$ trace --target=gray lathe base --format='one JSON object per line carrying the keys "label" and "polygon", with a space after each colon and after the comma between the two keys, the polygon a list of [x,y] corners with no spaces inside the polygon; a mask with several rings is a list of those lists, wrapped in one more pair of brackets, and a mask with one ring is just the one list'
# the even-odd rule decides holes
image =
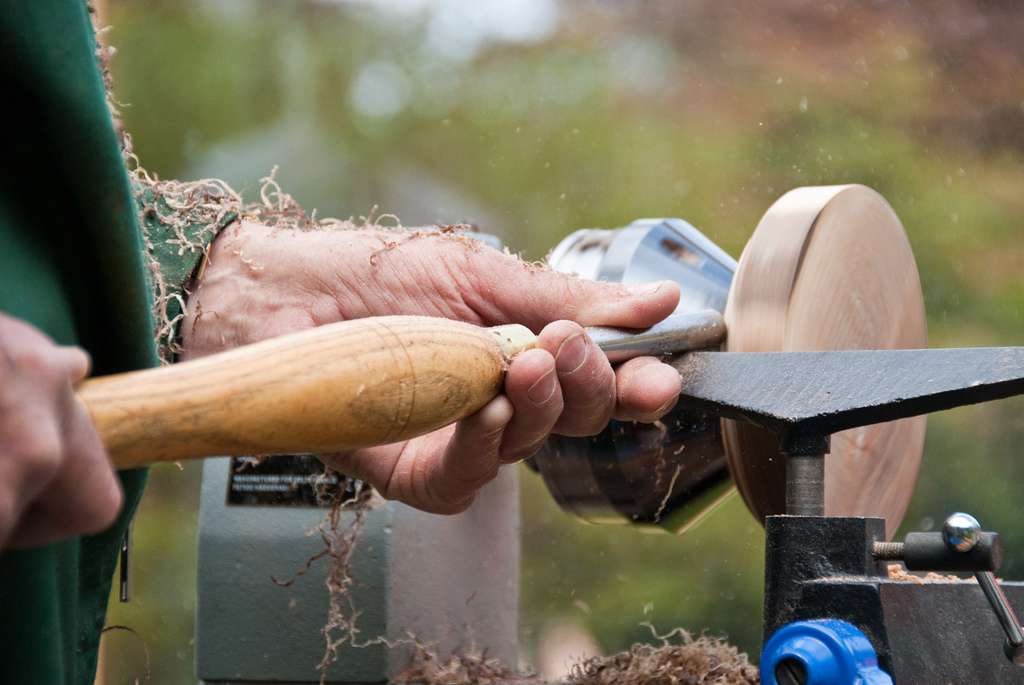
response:
{"label": "gray lathe base", "polygon": [[[496,481],[485,488],[469,511],[456,517],[433,517],[392,501],[369,513],[355,553],[355,604],[361,612],[358,623],[362,640],[384,635],[393,640],[407,637],[407,630],[426,643],[434,642],[441,654],[475,645],[512,665],[516,665],[519,573],[519,523],[517,474],[514,468],[504,468]],[[279,587],[269,578],[291,578],[322,545],[318,537],[304,535],[319,522],[323,509],[225,505],[229,459],[207,459],[203,473],[200,515],[196,641],[196,673],[206,685],[320,682],[316,667],[325,651],[321,629],[326,618],[325,562],[321,561],[289,587]],[[329,683],[379,683],[406,667],[410,654],[408,647],[389,650],[382,646],[355,649],[346,646],[328,673]]]}

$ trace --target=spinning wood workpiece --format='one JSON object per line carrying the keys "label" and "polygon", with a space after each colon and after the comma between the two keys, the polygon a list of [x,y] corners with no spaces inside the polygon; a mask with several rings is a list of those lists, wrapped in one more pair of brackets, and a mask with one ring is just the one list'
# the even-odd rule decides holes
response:
{"label": "spinning wood workpiece", "polygon": [[[781,197],[763,217],[741,255],[725,312],[728,331],[727,351],[797,351],[922,348],[927,346],[926,320],[918,272],[904,229],[888,203],[877,192],[860,185],[799,188]],[[849,430],[834,435],[826,461],[825,514],[839,516],[884,516],[889,537],[900,524],[912,494],[922,454],[926,421],[923,416]],[[785,463],[773,434],[748,424],[723,419],[723,438],[731,473],[747,505],[759,520],[768,515],[784,513]]]}

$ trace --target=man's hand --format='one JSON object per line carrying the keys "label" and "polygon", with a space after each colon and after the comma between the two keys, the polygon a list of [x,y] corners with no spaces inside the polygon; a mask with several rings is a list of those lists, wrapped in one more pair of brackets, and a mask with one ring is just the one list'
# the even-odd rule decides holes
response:
{"label": "man's hand", "polygon": [[58,346],[31,325],[0,313],[0,549],[39,546],[73,535],[98,532],[109,526],[117,516],[123,498],[120,486],[84,406],[75,397],[71,386],[89,373],[89,356],[79,348]]}
{"label": "man's hand", "polygon": [[456,513],[468,507],[478,489],[495,477],[500,465],[531,457],[551,432],[572,436],[592,435],[602,430],[611,418],[653,422],[673,408],[681,387],[677,371],[653,358],[635,358],[614,369],[581,327],[595,324],[643,329],[672,313],[679,299],[678,287],[670,281],[636,288],[581,280],[526,263],[470,239],[451,236],[368,231],[299,232],[248,224],[230,228],[215,241],[204,277],[190,301],[182,333],[188,358],[327,323],[379,315],[412,314],[451,318],[485,326],[519,322],[539,333],[539,347],[516,356],[506,374],[505,392],[465,421],[419,438],[323,458],[341,472],[370,482],[385,496],[431,512]]}

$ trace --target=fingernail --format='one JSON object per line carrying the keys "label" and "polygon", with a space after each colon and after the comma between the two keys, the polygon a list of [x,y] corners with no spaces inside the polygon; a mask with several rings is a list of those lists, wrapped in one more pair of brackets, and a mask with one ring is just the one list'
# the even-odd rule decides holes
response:
{"label": "fingernail", "polygon": [[563,341],[556,352],[555,359],[558,372],[564,374],[571,374],[582,366],[586,360],[588,355],[589,347],[583,333],[578,333]]}
{"label": "fingernail", "polygon": [[665,284],[665,281],[661,281],[655,283],[631,284],[627,286],[628,289],[633,295],[647,297],[655,295]]}
{"label": "fingernail", "polygon": [[536,405],[542,405],[549,401],[555,392],[557,379],[554,370],[547,373],[535,382],[527,391],[527,395],[530,401]]}

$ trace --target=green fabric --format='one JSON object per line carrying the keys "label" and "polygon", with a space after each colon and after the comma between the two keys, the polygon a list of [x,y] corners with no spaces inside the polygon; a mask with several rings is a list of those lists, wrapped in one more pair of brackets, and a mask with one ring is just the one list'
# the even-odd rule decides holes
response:
{"label": "green fabric", "polygon": [[[106,102],[89,15],[83,0],[5,0],[0,15],[0,78],[6,103],[0,194],[0,310],[33,323],[60,343],[83,345],[93,356],[95,375],[153,366],[157,361],[150,310],[151,296],[130,188]],[[69,540],[43,548],[0,555],[0,643],[0,684],[92,685],[97,649],[119,545],[144,486],[145,470],[120,473],[126,495],[124,511],[114,526],[99,535]],[[191,268],[179,259],[179,271]]]}
{"label": "green fabric", "polygon": [[[182,303],[188,298],[186,288],[200,264],[212,239],[222,230],[238,219],[237,211],[216,212],[219,216],[199,213],[203,221],[189,221],[197,217],[174,211],[168,202],[161,183],[148,183],[136,180],[133,186],[133,194],[139,206],[143,231],[150,244],[147,250],[150,260],[159,271],[164,287],[157,307],[159,318],[171,322],[175,321],[183,314]],[[172,326],[158,340],[162,358],[168,361],[173,360],[177,349],[177,326]],[[168,217],[185,220],[179,236],[170,222],[164,220]]]}
{"label": "green fabric", "polygon": [[[202,259],[204,251],[201,246],[226,227],[238,219],[238,213],[233,211],[225,212],[223,217],[211,226],[201,223],[189,223],[183,228],[184,235],[191,247],[183,247],[172,241],[176,236],[172,228],[159,218],[174,213],[163,195],[152,187],[137,183],[133,189],[140,208],[146,234],[150,236],[153,244],[150,254],[159,263],[161,273],[174,293],[181,294],[183,285],[189,281]],[[177,309],[175,315],[181,312]]]}

